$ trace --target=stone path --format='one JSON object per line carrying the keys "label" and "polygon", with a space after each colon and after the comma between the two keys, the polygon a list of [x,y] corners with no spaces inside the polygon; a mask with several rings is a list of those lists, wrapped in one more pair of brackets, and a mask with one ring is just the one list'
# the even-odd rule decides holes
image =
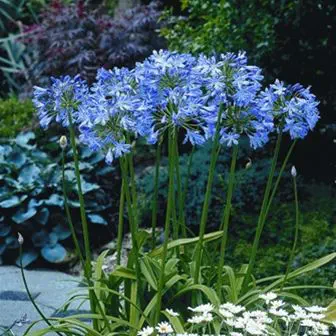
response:
{"label": "stone path", "polygon": [[[14,325],[11,330],[15,336],[21,336],[25,331],[31,322],[41,319],[29,299],[26,293],[19,268],[14,266],[0,266],[0,327],[7,327]],[[39,307],[46,316],[60,316],[56,310],[64,304],[70,295],[81,290],[79,282],[82,279],[61,272],[41,270],[33,270],[31,271],[25,271],[27,282],[31,293]],[[79,302],[69,308],[73,311],[77,309]],[[84,310],[88,310],[88,305],[86,304],[79,309]],[[0,336],[4,333],[0,328]],[[41,323],[40,327],[46,326]]]}

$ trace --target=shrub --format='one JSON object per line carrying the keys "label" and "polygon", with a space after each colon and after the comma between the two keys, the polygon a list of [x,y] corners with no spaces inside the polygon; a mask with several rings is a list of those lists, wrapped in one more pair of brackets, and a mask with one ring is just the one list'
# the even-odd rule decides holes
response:
{"label": "shrub", "polygon": [[0,137],[13,137],[26,127],[31,126],[32,121],[35,110],[31,101],[29,100],[21,101],[13,96],[7,99],[0,100],[0,117],[1,121],[0,128]]}
{"label": "shrub", "polygon": [[[61,262],[71,255],[66,252],[65,246],[70,246],[66,240],[71,235],[64,217],[60,154],[57,138],[52,138],[43,146],[36,144],[34,132],[20,133],[15,139],[2,142],[0,148],[0,255],[4,261],[9,261],[18,254],[17,231],[24,233],[27,244],[27,248],[24,252],[23,258],[25,266],[34,261],[40,255],[49,262]],[[95,224],[105,227],[100,231],[97,226],[93,230],[94,243],[99,243],[99,239],[106,243],[106,238],[101,238],[112,230],[107,227],[108,222],[114,222],[112,207],[112,203],[115,198],[114,192],[111,187],[113,181],[108,174],[114,169],[101,165],[104,157],[85,148],[81,148],[80,153],[83,191],[85,195],[88,217],[91,224]],[[75,178],[70,162],[65,165],[66,184],[73,221],[79,234],[79,203],[76,197],[76,187]],[[67,157],[71,156],[71,152],[67,151]]]}
{"label": "shrub", "polygon": [[117,19],[105,14],[102,8],[92,10],[84,5],[84,1],[79,1],[75,4],[63,4],[59,1],[54,1],[41,15],[41,24],[26,27],[27,37],[24,41],[29,50],[33,50],[32,63],[28,70],[30,79],[35,84],[49,84],[49,76],[58,76],[66,73],[72,75],[79,74],[85,79],[92,82],[99,67],[111,68],[115,66],[133,66],[137,60],[141,60],[150,54],[152,50],[162,46],[162,41],[154,31],[160,27],[157,22],[160,15],[157,3],[153,2],[147,6],[140,6],[127,11]]}

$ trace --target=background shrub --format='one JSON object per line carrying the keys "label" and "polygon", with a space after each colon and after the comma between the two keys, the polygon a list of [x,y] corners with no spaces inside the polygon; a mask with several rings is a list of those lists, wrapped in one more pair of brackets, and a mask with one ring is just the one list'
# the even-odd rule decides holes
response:
{"label": "background shrub", "polygon": [[[158,21],[160,14],[157,2],[152,2],[148,5],[138,6],[127,11],[115,18],[107,14],[103,7],[93,9],[89,7],[82,1],[78,1],[74,4],[64,4],[59,1],[54,1],[40,15],[41,23],[25,27],[27,35],[23,41],[27,48],[27,53],[31,52],[31,63],[28,67],[28,76],[31,84],[48,85],[50,76],[71,75],[79,74],[90,82],[95,78],[96,72],[99,67],[113,68],[115,66],[123,66],[130,67],[134,65],[136,61],[142,60],[150,54],[153,50],[161,47],[163,41],[156,32],[159,27]],[[31,91],[30,83],[26,83],[26,90]]]}
{"label": "background shrub", "polygon": [[13,137],[19,133],[23,129],[32,125],[32,120],[34,119],[35,111],[31,100],[20,101],[17,97],[13,96],[11,98],[5,99],[0,100],[0,118],[1,122],[0,127],[0,138],[5,137]]}

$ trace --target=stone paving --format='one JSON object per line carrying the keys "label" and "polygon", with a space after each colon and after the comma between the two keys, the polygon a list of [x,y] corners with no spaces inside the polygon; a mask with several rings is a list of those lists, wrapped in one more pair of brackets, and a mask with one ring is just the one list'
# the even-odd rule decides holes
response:
{"label": "stone paving", "polygon": [[[13,266],[0,266],[0,324],[1,328],[13,326],[9,335],[21,336],[25,331],[31,322],[41,319],[26,294],[19,267]],[[81,278],[72,276],[61,272],[45,270],[26,270],[25,273],[27,282],[31,293],[39,307],[46,316],[61,316],[56,310],[64,304],[71,294],[76,293],[81,290],[79,282]],[[87,304],[79,308],[83,310],[89,309]],[[74,305],[70,307],[72,311],[78,307]],[[0,328],[0,336],[4,333]],[[41,327],[46,325],[41,323]],[[47,334],[52,336],[52,333]]]}

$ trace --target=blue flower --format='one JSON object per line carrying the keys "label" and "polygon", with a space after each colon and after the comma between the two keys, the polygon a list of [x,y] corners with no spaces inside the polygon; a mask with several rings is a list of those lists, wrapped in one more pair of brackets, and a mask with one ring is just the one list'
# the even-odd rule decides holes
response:
{"label": "blue flower", "polygon": [[314,95],[310,91],[310,87],[306,88],[302,87],[299,83],[291,86],[285,87],[283,82],[277,80],[270,87],[261,92],[259,102],[260,109],[265,113],[273,115],[276,127],[278,131],[288,132],[292,139],[303,138],[308,134],[309,130],[313,130],[320,117],[317,107],[319,103]]}
{"label": "blue flower", "polygon": [[50,88],[46,89],[38,87],[34,87],[33,97],[33,102],[38,112],[40,123],[43,128],[47,128],[52,121],[62,124],[66,128],[69,124],[69,113],[72,117],[74,122],[76,122],[78,115],[78,107],[83,101],[88,92],[88,88],[85,82],[81,80],[79,76],[73,77],[68,76],[57,78],[51,77],[52,84]]}

